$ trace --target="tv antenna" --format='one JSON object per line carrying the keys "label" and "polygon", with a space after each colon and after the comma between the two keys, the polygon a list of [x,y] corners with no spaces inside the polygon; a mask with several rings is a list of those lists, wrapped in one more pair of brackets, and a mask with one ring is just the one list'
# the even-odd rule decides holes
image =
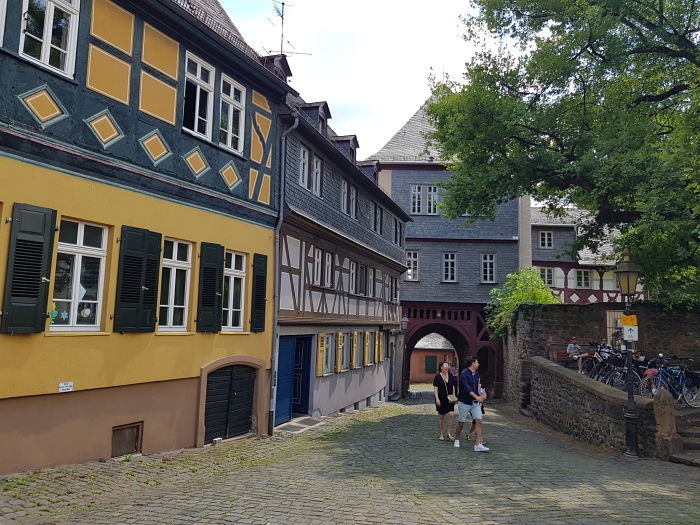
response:
{"label": "tv antenna", "polygon": [[[281,20],[281,32],[280,41],[279,54],[284,54],[284,44],[285,42],[294,49],[294,46],[287,40],[285,41],[284,33],[285,7],[293,7],[295,6],[284,1],[276,0],[272,0],[276,4],[274,7],[276,14]],[[289,52],[285,54],[289,54],[294,54],[311,55],[311,53]]]}

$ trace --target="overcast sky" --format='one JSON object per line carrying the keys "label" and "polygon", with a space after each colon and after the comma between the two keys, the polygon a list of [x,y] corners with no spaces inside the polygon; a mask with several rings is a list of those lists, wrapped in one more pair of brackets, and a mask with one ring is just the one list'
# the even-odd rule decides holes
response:
{"label": "overcast sky", "polygon": [[[439,79],[446,73],[452,78],[461,80],[465,62],[470,54],[470,45],[463,40],[464,28],[458,17],[467,11],[467,0],[323,0],[292,0],[285,5],[284,46],[293,75],[289,82],[307,102],[327,101],[332,115],[330,125],[340,135],[356,134],[360,145],[357,159],[363,159],[379,150],[403,125],[430,95],[428,77],[431,72]],[[282,3],[271,0],[219,0],[248,44],[262,55],[278,53],[280,46],[280,18],[275,11]]]}

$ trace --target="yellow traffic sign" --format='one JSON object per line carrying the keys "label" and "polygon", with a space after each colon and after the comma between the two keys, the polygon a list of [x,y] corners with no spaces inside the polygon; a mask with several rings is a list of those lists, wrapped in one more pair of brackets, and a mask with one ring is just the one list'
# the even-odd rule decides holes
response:
{"label": "yellow traffic sign", "polygon": [[621,318],[621,325],[624,326],[636,326],[638,325],[637,320],[637,316],[633,314],[631,315],[622,315]]}

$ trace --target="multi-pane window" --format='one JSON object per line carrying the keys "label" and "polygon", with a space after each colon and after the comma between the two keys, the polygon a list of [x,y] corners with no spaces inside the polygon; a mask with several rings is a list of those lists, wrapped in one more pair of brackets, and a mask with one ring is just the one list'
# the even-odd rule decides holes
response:
{"label": "multi-pane window", "polygon": [[163,257],[161,273],[161,285],[159,323],[159,329],[178,331],[184,330],[186,325],[188,305],[188,295],[191,267],[191,243],[169,239],[165,239],[163,250]]}
{"label": "multi-pane window", "polygon": [[540,231],[540,240],[539,244],[540,248],[552,249],[553,245],[553,232],[549,231]]}
{"label": "multi-pane window", "polygon": [[299,170],[299,174],[298,181],[300,185],[304,187],[308,187],[309,174],[310,152],[308,148],[301,146],[300,149]]}
{"label": "multi-pane window", "polygon": [[334,372],[335,368],[336,352],[334,351],[335,347],[335,334],[324,334],[321,336],[325,337],[325,345],[324,374],[330,374]]}
{"label": "multi-pane window", "polygon": [[349,266],[349,293],[353,294],[356,293],[357,285],[357,263],[354,261],[350,261]]}
{"label": "multi-pane window", "polygon": [[349,369],[351,364],[350,362],[352,341],[350,333],[343,333],[343,342],[341,356],[341,364],[340,368],[344,371]]}
{"label": "multi-pane window", "polygon": [[457,258],[456,253],[443,253],[443,275],[442,282],[455,282],[457,279]]}
{"label": "multi-pane window", "polygon": [[[68,75],[72,75],[75,61],[79,8],[80,0],[24,0],[22,10],[23,16],[20,40],[20,53],[24,56],[39,62]],[[0,7],[4,7],[4,2],[0,1]],[[4,15],[0,14],[0,22]]]}
{"label": "multi-pane window", "polygon": [[390,287],[391,301],[395,303],[399,302],[399,291],[398,278],[394,277],[390,277]]}
{"label": "multi-pane window", "polygon": [[576,270],[576,288],[590,288],[590,272],[587,270]]}
{"label": "multi-pane window", "polygon": [[371,226],[373,231],[382,235],[383,231],[383,209],[377,202],[372,202],[371,209]]}
{"label": "multi-pane window", "polygon": [[358,294],[365,295],[367,294],[367,266],[360,264],[358,269],[357,292]]}
{"label": "multi-pane window", "polygon": [[58,248],[56,259],[56,268],[54,276],[53,304],[50,312],[51,330],[71,329],[90,330],[98,330],[102,300],[102,288],[106,251],[106,228],[86,223],[63,219],[60,224]]}
{"label": "multi-pane window", "polygon": [[357,191],[356,187],[350,184],[345,180],[343,180],[341,186],[341,208],[342,212],[355,219],[357,215]]}
{"label": "multi-pane window", "polygon": [[398,246],[403,246],[403,225],[398,218],[393,218],[393,242]]}
{"label": "multi-pane window", "polygon": [[245,115],[245,88],[236,82],[222,74],[221,85],[221,108],[219,138],[219,144],[240,153],[243,148],[243,139]]}
{"label": "multi-pane window", "polygon": [[375,297],[375,268],[368,268],[367,273],[368,277],[367,278],[367,291],[366,295],[370,297]]}
{"label": "multi-pane window", "polygon": [[0,45],[2,44],[3,40],[3,34],[5,22],[6,0],[0,0]]}
{"label": "multi-pane window", "polygon": [[369,365],[374,364],[375,360],[375,341],[376,333],[372,331],[366,333],[366,345],[364,350],[366,355],[366,359],[365,362]]}
{"label": "multi-pane window", "polygon": [[188,52],[186,59],[185,93],[183,127],[199,135],[209,138],[211,133],[214,81],[215,72],[213,67],[207,64]]}
{"label": "multi-pane window", "polygon": [[418,264],[418,251],[406,251],[406,259],[407,271],[405,275],[405,279],[409,281],[415,281],[419,279]]}
{"label": "multi-pane window", "polygon": [[437,215],[437,186],[427,186],[427,197],[426,201],[427,213],[429,215]]}
{"label": "multi-pane window", "polygon": [[546,285],[551,286],[552,286],[554,282],[553,273],[553,268],[540,268],[540,277]]}
{"label": "multi-pane window", "polygon": [[422,186],[418,185],[411,185],[411,214],[418,214],[422,213]]}
{"label": "multi-pane window", "polygon": [[362,332],[357,333],[355,356],[355,360],[354,358],[353,368],[358,368],[362,367],[363,363],[365,343],[365,334]]}
{"label": "multi-pane window", "polygon": [[313,275],[313,285],[320,285],[322,278],[322,267],[323,265],[322,250],[316,247],[314,250]]}
{"label": "multi-pane window", "polygon": [[324,276],[323,285],[327,287],[333,286],[333,254],[329,252],[325,252],[324,269]]}
{"label": "multi-pane window", "polygon": [[486,283],[495,283],[495,270],[496,258],[495,254],[481,254],[481,282]]}
{"label": "multi-pane window", "polygon": [[245,281],[246,274],[245,269],[246,255],[237,252],[227,251],[225,255],[224,272],[224,279],[222,303],[222,330],[242,330],[243,326],[244,301]]}
{"label": "multi-pane window", "polygon": [[313,156],[313,165],[311,185],[311,190],[315,195],[319,196],[321,195],[322,177],[322,161],[319,157]]}

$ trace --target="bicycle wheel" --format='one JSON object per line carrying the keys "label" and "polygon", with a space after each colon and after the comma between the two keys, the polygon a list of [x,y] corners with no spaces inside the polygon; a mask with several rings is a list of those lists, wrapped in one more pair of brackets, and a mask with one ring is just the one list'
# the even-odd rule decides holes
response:
{"label": "bicycle wheel", "polygon": [[696,408],[700,408],[700,389],[697,384],[697,380],[693,381],[694,377],[688,380],[687,374],[683,384],[682,393],[682,399],[688,406]]}
{"label": "bicycle wheel", "polygon": [[647,375],[641,380],[640,387],[640,395],[647,397],[654,397],[659,388],[662,383],[658,376],[652,375]]}

